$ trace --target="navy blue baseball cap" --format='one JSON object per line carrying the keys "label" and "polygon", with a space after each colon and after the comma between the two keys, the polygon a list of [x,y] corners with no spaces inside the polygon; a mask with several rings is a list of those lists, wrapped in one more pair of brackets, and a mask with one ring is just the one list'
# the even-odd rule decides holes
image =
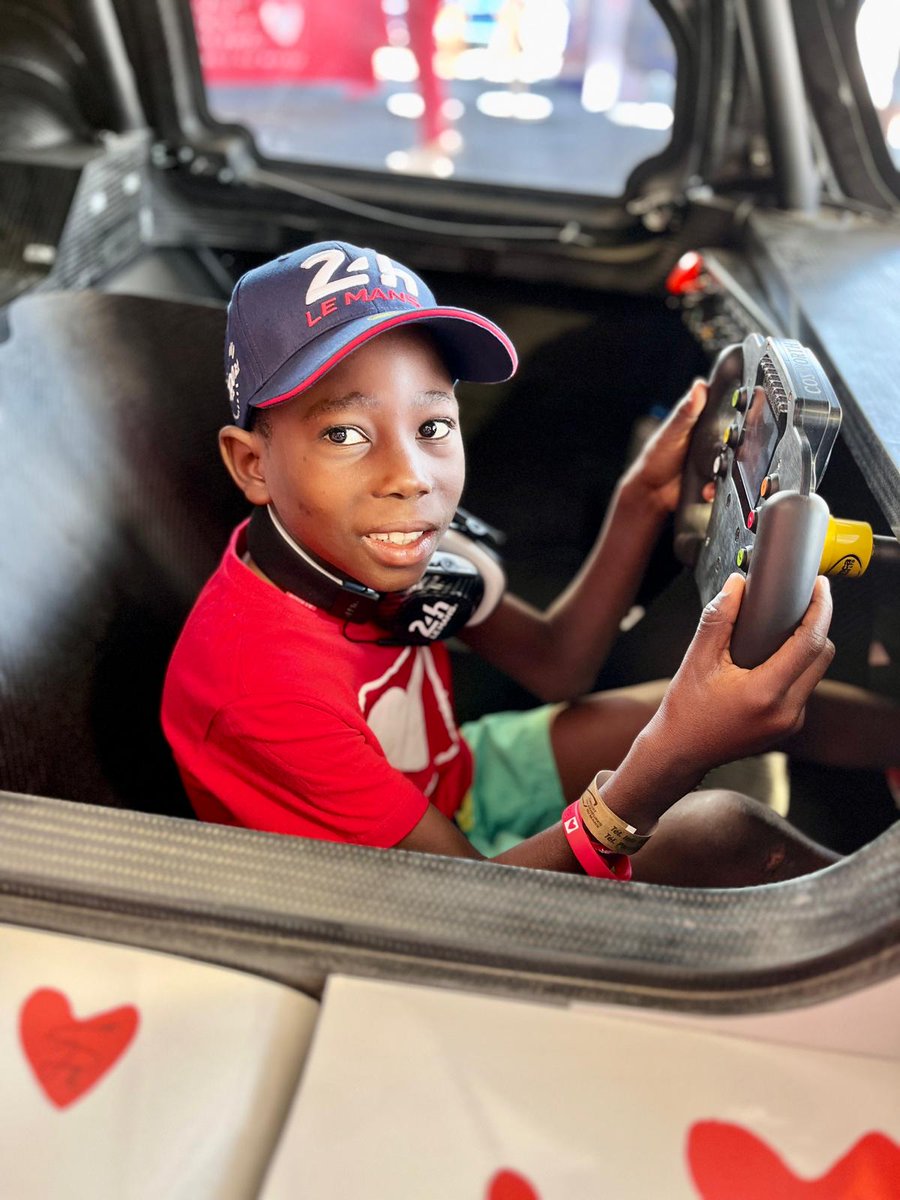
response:
{"label": "navy blue baseball cap", "polygon": [[438,306],[430,289],[418,275],[382,253],[335,240],[311,245],[282,256],[243,275],[235,287],[228,309],[225,364],[226,380],[234,423],[247,429],[254,409],[275,406],[305,391],[362,344],[381,333],[409,324],[427,324],[454,379],[490,383],[508,379],[518,366],[514,346],[500,328],[481,315],[461,308]]}

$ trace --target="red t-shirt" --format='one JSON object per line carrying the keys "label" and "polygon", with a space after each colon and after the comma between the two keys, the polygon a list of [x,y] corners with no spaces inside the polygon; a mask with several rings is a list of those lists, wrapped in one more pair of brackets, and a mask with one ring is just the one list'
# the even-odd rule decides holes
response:
{"label": "red t-shirt", "polygon": [[163,692],[162,723],[193,807],[200,819],[275,832],[389,848],[403,839],[421,819],[430,801],[449,818],[455,814],[472,780],[472,755],[457,729],[452,702],[449,659],[445,646],[387,647],[375,644],[386,633],[374,625],[347,625],[344,637],[344,622],[263,581],[243,563],[244,524],[237,529],[219,567],[200,594],[172,655]]}

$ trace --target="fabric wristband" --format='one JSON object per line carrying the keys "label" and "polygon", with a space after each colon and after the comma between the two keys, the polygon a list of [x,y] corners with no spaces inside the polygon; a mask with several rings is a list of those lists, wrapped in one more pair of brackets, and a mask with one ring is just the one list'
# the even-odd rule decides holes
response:
{"label": "fabric wristband", "polygon": [[605,854],[591,839],[583,827],[578,800],[567,807],[562,814],[562,826],[571,850],[577,860],[587,874],[592,877],[616,879],[623,881],[630,880],[632,873],[631,860],[624,854]]}
{"label": "fabric wristband", "polygon": [[585,828],[591,834],[608,850],[613,853],[633,854],[646,843],[650,835],[641,835],[630,825],[610,810],[603,800],[595,777],[578,802]]}

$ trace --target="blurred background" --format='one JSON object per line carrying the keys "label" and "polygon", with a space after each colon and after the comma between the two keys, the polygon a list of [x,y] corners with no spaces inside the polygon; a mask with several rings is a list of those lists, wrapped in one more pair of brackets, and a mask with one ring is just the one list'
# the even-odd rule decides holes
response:
{"label": "blurred background", "polygon": [[[215,118],[247,124],[263,154],[273,158],[515,186],[614,196],[623,192],[631,168],[664,149],[670,138],[676,89],[676,53],[671,34],[650,0],[191,0],[209,106]],[[861,0],[856,29],[867,83],[895,163],[900,164],[900,1]]]}

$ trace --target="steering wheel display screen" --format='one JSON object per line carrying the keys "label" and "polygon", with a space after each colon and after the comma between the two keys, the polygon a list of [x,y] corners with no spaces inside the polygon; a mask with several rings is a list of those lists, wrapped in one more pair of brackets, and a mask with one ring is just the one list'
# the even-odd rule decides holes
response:
{"label": "steering wheel display screen", "polygon": [[758,386],[754,388],[743,427],[743,438],[735,462],[749,502],[753,507],[759,496],[760,486],[768,471],[779,436],[778,421],[763,387]]}

